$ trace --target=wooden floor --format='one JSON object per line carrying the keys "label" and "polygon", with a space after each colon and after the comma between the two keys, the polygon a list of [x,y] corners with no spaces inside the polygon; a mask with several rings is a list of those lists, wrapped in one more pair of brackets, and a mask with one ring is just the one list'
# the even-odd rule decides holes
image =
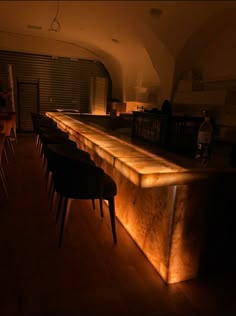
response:
{"label": "wooden floor", "polygon": [[58,249],[57,245],[58,233],[58,226],[55,222],[55,214],[49,211],[49,204],[39,156],[35,148],[32,134],[27,134],[18,135],[18,142],[15,146],[15,156],[9,154],[9,162],[5,166],[9,196],[7,201],[1,192],[0,205],[0,316],[17,315],[22,316],[51,315],[55,316],[88,315],[129,315],[134,316],[149,315],[153,316],[182,315],[236,315],[235,292],[235,278],[228,272],[222,272],[219,266],[213,264],[212,271],[196,280],[166,286],[162,280],[137,247],[122,226],[117,221],[118,239],[118,244],[114,247],[107,211],[102,221],[99,215],[99,208],[93,211],[91,201],[75,201],[72,207],[64,237],[63,249]]}

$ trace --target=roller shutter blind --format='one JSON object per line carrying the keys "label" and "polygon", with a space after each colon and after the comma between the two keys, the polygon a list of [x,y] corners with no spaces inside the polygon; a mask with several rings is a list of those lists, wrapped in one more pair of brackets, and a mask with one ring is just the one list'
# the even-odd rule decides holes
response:
{"label": "roller shutter blind", "polygon": [[[108,79],[108,99],[111,99],[111,79],[108,72],[102,63],[97,61],[78,59],[79,60],[63,57],[55,57],[43,55],[6,51],[0,51],[0,76],[5,83],[5,88],[7,87],[8,77],[8,69],[7,65],[11,63],[13,72],[14,87],[17,87],[17,81],[30,83],[38,81],[39,83],[39,111],[42,115],[47,111],[52,111],[58,108],[72,109],[77,109],[81,112],[88,113],[90,112],[90,86],[91,78],[96,77],[103,77]],[[14,90],[16,106],[16,111],[23,111],[22,106],[20,110],[17,103],[17,91]],[[32,124],[25,122],[23,123],[27,125],[27,129]],[[24,125],[18,123],[18,127],[22,125],[20,129],[24,130],[23,126]],[[28,108],[30,104],[30,99],[27,104]]]}

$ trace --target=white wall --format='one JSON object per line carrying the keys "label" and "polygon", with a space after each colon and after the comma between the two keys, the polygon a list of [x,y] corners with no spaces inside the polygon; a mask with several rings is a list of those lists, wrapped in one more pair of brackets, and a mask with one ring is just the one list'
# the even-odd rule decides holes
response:
{"label": "white wall", "polygon": [[124,101],[136,101],[149,102],[150,93],[153,92],[153,87],[156,87],[156,102],[158,97],[158,88],[160,85],[160,80],[158,74],[154,68],[150,58],[147,52],[144,48],[137,47],[132,55],[128,56],[126,55],[122,61],[123,77],[123,81]]}
{"label": "white wall", "polygon": [[93,59],[97,60],[99,58],[90,51],[73,44],[65,43],[59,41],[33,36],[21,35],[10,33],[0,32],[0,50],[9,50],[14,51],[31,53],[49,55],[55,56],[76,58],[87,59]]}
{"label": "white wall", "polygon": [[[220,104],[216,102],[212,106],[212,111],[216,114],[217,123],[229,126],[236,126],[236,102],[235,93],[229,93],[228,88],[230,91],[230,83],[227,83],[227,89],[225,81],[232,80],[232,85],[233,89],[236,89],[236,36],[236,23],[235,19],[228,20],[219,18],[219,19],[210,22],[200,29],[189,39],[180,55],[178,57],[176,67],[176,78],[186,70],[195,69],[202,74],[202,79],[204,82],[211,81],[216,81],[210,85],[216,89],[225,89],[226,96],[225,101]],[[191,114],[191,107],[193,113],[199,112],[205,107],[195,105],[194,103],[188,107],[188,113]]]}
{"label": "white wall", "polygon": [[[221,31],[218,35],[205,49],[199,57],[195,65],[201,72],[204,80],[205,81],[236,80],[236,36],[235,38],[236,30],[236,22],[227,27]],[[236,101],[235,97],[227,98],[227,102],[216,108],[216,114],[218,123],[223,125],[232,126],[236,126]]]}
{"label": "white wall", "polygon": [[204,80],[213,80],[232,79],[236,79],[236,27],[236,23],[223,30],[214,41],[209,44],[205,49],[199,57],[198,61],[196,63],[196,67],[201,71]]}

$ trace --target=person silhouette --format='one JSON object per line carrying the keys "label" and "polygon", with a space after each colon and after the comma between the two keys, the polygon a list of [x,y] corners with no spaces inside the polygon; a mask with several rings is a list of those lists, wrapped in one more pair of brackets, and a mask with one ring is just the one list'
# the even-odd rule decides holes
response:
{"label": "person silhouette", "polygon": [[170,115],[172,114],[172,108],[171,104],[168,100],[164,100],[164,101],[161,108],[162,113],[164,113]]}

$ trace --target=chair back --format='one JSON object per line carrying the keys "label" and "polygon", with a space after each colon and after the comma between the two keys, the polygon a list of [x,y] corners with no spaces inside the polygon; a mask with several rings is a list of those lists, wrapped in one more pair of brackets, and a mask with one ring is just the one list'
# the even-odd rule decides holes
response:
{"label": "chair back", "polygon": [[44,153],[48,163],[48,168],[53,172],[67,168],[67,167],[72,168],[76,167],[79,161],[80,162],[85,163],[94,164],[90,158],[90,154],[86,152],[76,148],[69,142],[64,142],[66,143],[58,144],[49,144],[45,146],[44,147]]}
{"label": "chair back", "polygon": [[57,170],[54,175],[54,180],[56,191],[63,196],[76,199],[94,199],[103,197],[104,185],[104,170],[96,166],[81,162],[77,162],[77,164],[72,166],[68,165],[64,166],[64,168]]}

